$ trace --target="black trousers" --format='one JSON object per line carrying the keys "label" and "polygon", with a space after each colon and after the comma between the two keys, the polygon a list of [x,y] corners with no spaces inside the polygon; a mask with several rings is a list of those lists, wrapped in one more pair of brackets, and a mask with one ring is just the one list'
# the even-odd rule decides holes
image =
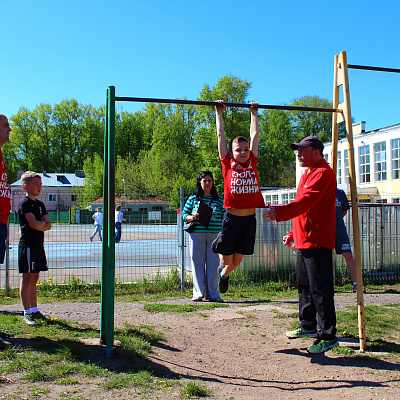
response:
{"label": "black trousers", "polygon": [[332,249],[321,248],[303,249],[297,249],[297,276],[299,299],[299,318],[301,323],[301,327],[306,330],[312,330],[316,329],[318,324],[318,338],[325,340],[333,340],[336,336],[336,318],[334,300],[333,265],[332,264]]}

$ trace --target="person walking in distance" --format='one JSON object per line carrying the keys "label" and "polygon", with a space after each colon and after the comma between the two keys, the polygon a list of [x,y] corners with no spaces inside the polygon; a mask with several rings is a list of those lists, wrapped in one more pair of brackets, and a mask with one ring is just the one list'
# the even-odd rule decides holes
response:
{"label": "person walking in distance", "polygon": [[115,242],[118,243],[121,241],[122,231],[122,221],[126,221],[123,217],[123,213],[121,210],[121,205],[117,205],[115,211],[115,227],[116,231],[115,236]]}
{"label": "person walking in distance", "polygon": [[90,241],[93,242],[93,240],[96,234],[100,235],[99,236],[100,241],[102,241],[102,237],[101,233],[103,217],[102,209],[100,206],[97,210],[97,211],[92,217],[92,218],[94,221],[94,226],[95,228],[91,236],[90,237]]}

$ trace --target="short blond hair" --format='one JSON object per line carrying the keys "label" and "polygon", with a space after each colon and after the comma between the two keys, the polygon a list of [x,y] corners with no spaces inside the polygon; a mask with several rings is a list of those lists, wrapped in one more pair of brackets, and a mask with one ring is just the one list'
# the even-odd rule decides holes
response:
{"label": "short blond hair", "polygon": [[41,180],[41,176],[37,173],[32,171],[27,171],[23,173],[21,177],[21,182],[22,186],[23,186],[28,183],[34,178],[40,178]]}

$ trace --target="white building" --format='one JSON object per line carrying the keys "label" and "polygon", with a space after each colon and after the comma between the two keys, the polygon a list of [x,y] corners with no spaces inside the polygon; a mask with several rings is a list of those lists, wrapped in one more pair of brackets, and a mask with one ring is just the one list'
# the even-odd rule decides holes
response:
{"label": "white building", "polygon": [[[365,132],[365,122],[353,125],[353,132],[354,154],[358,200],[362,203],[400,203],[400,124],[390,126],[378,129],[373,131]],[[347,143],[347,139],[341,139],[338,144],[337,180],[338,186],[344,190],[348,196],[350,192],[349,181],[349,169]],[[330,164],[331,161],[331,153],[332,143],[325,144],[324,153],[325,157]]]}
{"label": "white building", "polygon": [[[77,200],[76,188],[84,188],[85,174],[81,171],[77,171],[74,173],[50,173],[45,171],[37,174],[41,176],[42,182],[42,191],[38,199],[42,201],[45,204],[47,211],[68,210],[76,204]],[[20,178],[22,174],[22,170],[18,180],[10,185],[11,193],[11,212],[17,212],[19,202],[26,194],[26,193],[22,186]]]}

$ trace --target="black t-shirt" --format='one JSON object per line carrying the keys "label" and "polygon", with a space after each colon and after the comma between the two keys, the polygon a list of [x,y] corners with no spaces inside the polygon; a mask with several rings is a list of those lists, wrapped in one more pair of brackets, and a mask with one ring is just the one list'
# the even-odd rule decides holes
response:
{"label": "black t-shirt", "polygon": [[20,245],[29,246],[42,246],[44,242],[44,232],[37,230],[31,228],[25,216],[26,213],[32,213],[38,221],[42,221],[44,215],[47,215],[47,211],[45,207],[44,203],[37,199],[33,200],[26,196],[19,202],[18,211],[19,221],[21,229],[21,237],[19,243]]}

